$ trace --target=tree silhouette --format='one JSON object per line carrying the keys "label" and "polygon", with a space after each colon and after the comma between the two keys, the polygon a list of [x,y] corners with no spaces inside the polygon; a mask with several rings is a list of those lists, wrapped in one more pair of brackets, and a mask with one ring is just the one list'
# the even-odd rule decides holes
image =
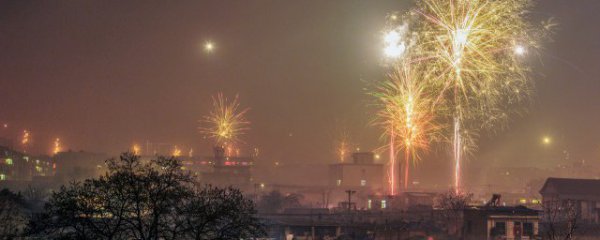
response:
{"label": "tree silhouette", "polygon": [[295,193],[284,195],[278,191],[272,191],[267,194],[263,195],[257,205],[259,212],[268,214],[281,212],[283,210],[287,208],[295,208],[301,206],[300,202],[303,196],[299,194],[293,194]]}
{"label": "tree silhouette", "polygon": [[[131,153],[123,153],[120,158],[107,160],[108,173],[96,179],[88,179],[82,182],[75,182],[63,187],[52,195],[44,211],[31,222],[29,231],[32,235],[55,239],[139,239],[143,240],[172,239],[230,239],[263,234],[257,219],[253,217],[255,211],[252,202],[246,199],[239,190],[231,188],[221,189],[210,186],[199,187],[189,173],[182,171],[179,161],[172,157],[157,157],[146,161]],[[198,227],[196,223],[204,223]]]}
{"label": "tree silhouette", "polygon": [[27,224],[29,217],[27,204],[23,198],[20,194],[16,194],[12,192],[7,189],[0,190],[0,239],[15,239],[22,235],[23,231]]}

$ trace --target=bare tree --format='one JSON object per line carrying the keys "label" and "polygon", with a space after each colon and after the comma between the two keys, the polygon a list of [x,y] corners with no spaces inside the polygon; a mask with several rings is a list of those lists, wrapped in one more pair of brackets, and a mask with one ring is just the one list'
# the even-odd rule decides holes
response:
{"label": "bare tree", "polygon": [[575,238],[576,230],[578,229],[579,225],[578,219],[580,218],[579,212],[577,208],[576,201],[568,200],[548,200],[543,202],[542,227],[542,233],[546,240],[570,240]]}
{"label": "bare tree", "polygon": [[448,192],[441,194],[437,197],[435,207],[438,211],[441,217],[446,223],[448,234],[453,235],[460,234],[461,222],[464,210],[472,200],[473,194],[467,193],[461,193],[451,189]]}
{"label": "bare tree", "polygon": [[[125,153],[118,159],[107,160],[108,173],[96,179],[88,179],[83,182],[75,182],[63,187],[52,195],[43,213],[30,223],[30,233],[34,236],[42,236],[53,239],[132,239],[148,240],[169,239],[228,239],[244,237],[259,232],[254,230],[259,228],[258,221],[253,217],[254,209],[251,201],[245,199],[240,192],[232,189],[224,190],[207,186],[196,191],[196,183],[189,173],[182,171],[180,163],[174,158],[158,157],[151,160],[143,160],[131,153]],[[206,219],[204,228],[212,231],[195,234],[195,228],[190,227],[191,224],[199,222],[199,219]]]}
{"label": "bare tree", "polygon": [[188,199],[182,206],[177,209],[178,216],[180,216],[178,225],[180,225],[185,239],[193,239],[197,240],[212,239],[241,239],[264,235],[264,233],[255,216],[254,203],[250,200],[245,198],[240,190],[231,187],[227,188],[218,188],[209,185],[197,190],[193,193],[194,197]]}
{"label": "bare tree", "polygon": [[296,208],[301,206],[300,202],[303,197],[301,194],[297,194],[293,193],[285,195],[278,191],[272,191],[267,194],[263,195],[257,205],[259,212],[264,213],[277,213],[287,208]]}
{"label": "bare tree", "polygon": [[27,224],[28,218],[25,201],[20,194],[16,194],[12,192],[7,189],[3,189],[0,193],[0,239],[8,240],[9,239],[15,239],[21,236]]}

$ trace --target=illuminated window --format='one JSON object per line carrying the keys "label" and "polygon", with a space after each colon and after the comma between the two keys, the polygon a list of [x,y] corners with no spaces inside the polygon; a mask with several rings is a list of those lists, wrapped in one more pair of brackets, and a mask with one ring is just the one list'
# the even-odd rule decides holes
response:
{"label": "illuminated window", "polygon": [[341,186],[342,180],[340,179],[339,178],[336,182],[337,187],[338,186]]}
{"label": "illuminated window", "polygon": [[532,199],[531,202],[533,204],[538,204],[541,202],[537,199]]}
{"label": "illuminated window", "polygon": [[42,168],[38,166],[35,167],[35,168],[37,172],[42,172]]}
{"label": "illuminated window", "polygon": [[10,158],[8,158],[5,160],[6,164],[11,165],[13,165],[13,160]]}
{"label": "illuminated window", "polygon": [[387,206],[386,201],[387,200],[381,200],[381,208],[384,209],[387,207],[386,204]]}
{"label": "illuminated window", "polygon": [[371,209],[372,207],[372,200],[370,199],[368,199],[367,206],[368,209]]}
{"label": "illuminated window", "polygon": [[360,185],[362,186],[366,186],[367,182],[366,180],[361,180]]}
{"label": "illuminated window", "polygon": [[518,201],[522,204],[526,204],[527,203],[527,199],[523,198],[522,198]]}
{"label": "illuminated window", "polygon": [[6,175],[4,174],[0,174],[0,180],[3,180],[1,181],[6,180]]}

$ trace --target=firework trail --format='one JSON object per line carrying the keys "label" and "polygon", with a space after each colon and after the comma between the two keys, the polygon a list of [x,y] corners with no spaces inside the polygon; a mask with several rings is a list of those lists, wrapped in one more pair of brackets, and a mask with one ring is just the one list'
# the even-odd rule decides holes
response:
{"label": "firework trail", "polygon": [[395,161],[396,149],[404,151],[404,189],[408,188],[410,163],[415,164],[420,158],[420,153],[429,149],[430,144],[440,138],[440,124],[436,121],[431,93],[425,84],[422,84],[427,76],[423,75],[424,71],[414,71],[412,67],[419,67],[414,64],[403,64],[390,75],[388,80],[380,83],[374,95],[377,99],[380,109],[377,115],[377,119],[376,124],[380,126],[384,129],[384,136],[390,139],[389,143],[390,151],[390,194],[395,193],[396,177],[395,171],[396,165]]}

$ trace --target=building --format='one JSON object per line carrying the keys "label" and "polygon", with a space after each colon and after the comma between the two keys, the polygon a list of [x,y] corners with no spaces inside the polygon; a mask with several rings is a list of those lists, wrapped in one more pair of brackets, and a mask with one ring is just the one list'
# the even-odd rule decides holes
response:
{"label": "building", "polygon": [[25,153],[17,151],[8,147],[0,146],[0,181],[30,181],[37,176],[52,176],[54,173],[54,168],[55,166],[51,160],[46,156],[31,156]]}
{"label": "building", "polygon": [[384,189],[384,175],[383,164],[374,163],[374,153],[370,152],[357,152],[352,155],[353,162],[349,163],[343,163],[331,164],[329,167],[329,185],[334,187],[347,188],[368,188],[374,190]]}
{"label": "building", "polygon": [[371,239],[375,240],[404,239],[449,239],[442,232],[440,228],[434,225],[426,216],[431,216],[431,212],[425,215],[408,212],[364,211],[333,210],[325,208],[306,208],[304,209],[289,209],[283,213],[258,215],[258,218],[264,223],[269,239],[286,240],[315,240],[338,239]]}
{"label": "building", "polygon": [[498,239],[537,239],[539,232],[539,211],[522,206],[481,206],[477,207],[469,207],[463,210],[463,239],[467,240]]}
{"label": "building", "polygon": [[540,191],[542,198],[542,203],[546,206],[559,206],[566,203],[573,204],[574,209],[579,221],[587,223],[599,223],[600,203],[600,180],[590,179],[551,178],[548,178]]}
{"label": "building", "polygon": [[[375,163],[375,155],[371,152],[358,152],[352,154],[353,162],[329,164],[328,185],[331,189],[331,196],[332,202],[339,202],[343,201],[346,203],[340,203],[348,205],[348,198],[347,191],[353,191],[350,204],[359,209],[368,209],[373,204],[370,200],[370,196],[377,195],[382,195],[384,192],[384,178],[386,175],[382,164]],[[385,199],[383,204],[385,205]]]}
{"label": "building", "polygon": [[205,160],[212,166],[210,171],[202,174],[202,180],[209,183],[219,186],[234,186],[243,189],[249,189],[253,187],[252,170],[254,163],[253,159],[250,157],[229,156],[225,154],[225,149],[222,147],[214,147],[214,157],[208,158]]}
{"label": "building", "polygon": [[107,171],[105,161],[110,157],[105,154],[94,153],[81,151],[67,151],[55,154],[52,158],[56,164],[55,167],[56,174],[55,176],[58,183],[66,183],[75,180],[81,180],[99,176]]}

